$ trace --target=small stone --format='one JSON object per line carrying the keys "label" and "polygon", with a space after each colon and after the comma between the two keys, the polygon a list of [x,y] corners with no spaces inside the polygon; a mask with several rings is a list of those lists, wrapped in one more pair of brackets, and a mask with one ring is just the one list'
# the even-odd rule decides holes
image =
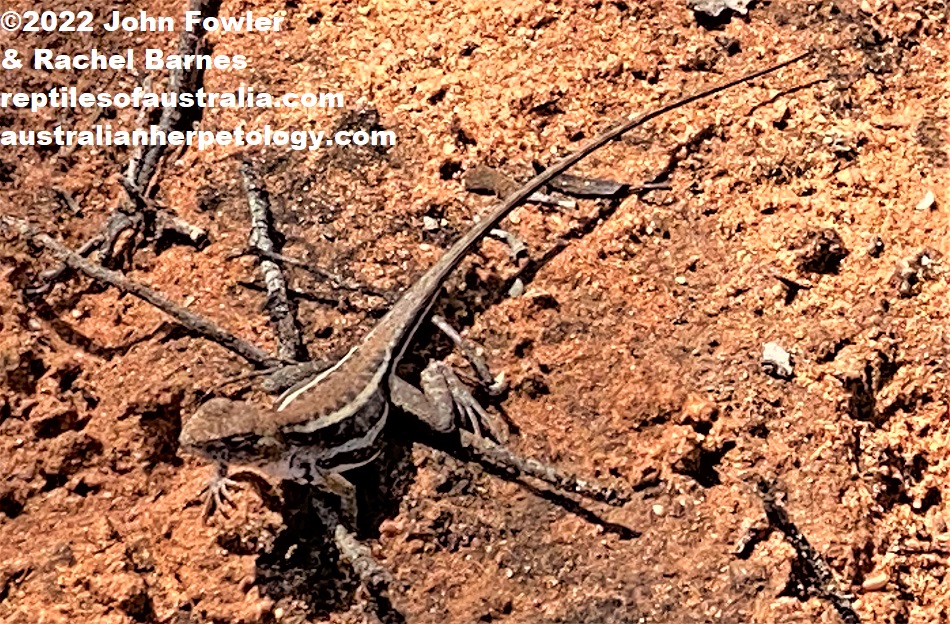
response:
{"label": "small stone", "polygon": [[922,282],[929,278],[933,277],[934,272],[933,265],[939,255],[931,249],[924,249],[912,256],[901,260],[890,280],[890,284],[896,287],[901,297],[906,298],[912,297],[920,292]]}
{"label": "small stone", "polygon": [[763,345],[762,364],[763,369],[767,374],[780,379],[790,379],[793,375],[793,362],[790,354],[775,342],[770,342]]}
{"label": "small stone", "polygon": [[936,201],[936,197],[932,190],[928,190],[922,199],[918,203],[916,206],[916,210],[921,211],[926,211],[931,210],[935,207]]}
{"label": "small stone", "polygon": [[675,278],[675,282],[680,285],[686,285],[687,283],[687,278],[684,276],[676,276]]}
{"label": "small stone", "polygon": [[867,253],[870,257],[875,258],[879,257],[883,253],[885,245],[882,239],[878,236],[873,236],[868,246]]}
{"label": "small stone", "polygon": [[665,507],[661,504],[653,504],[652,509],[653,513],[658,516],[663,516],[665,513]]}
{"label": "small stone", "polygon": [[799,244],[803,251],[799,259],[799,266],[803,271],[824,274],[834,274],[838,272],[840,263],[850,254],[839,234],[834,229],[825,229],[818,231],[810,231],[805,234]]}
{"label": "small stone", "polygon": [[404,523],[398,522],[388,519],[379,524],[379,531],[382,536],[391,539],[401,533],[404,529]]}
{"label": "small stone", "polygon": [[744,15],[747,13],[750,0],[688,0],[688,4],[693,11],[703,13],[710,17],[717,18],[725,11],[729,10]]}
{"label": "small stone", "polygon": [[877,591],[884,588],[889,580],[889,575],[883,571],[871,575],[866,578],[865,579],[862,584],[862,589],[865,591]]}
{"label": "small stone", "polygon": [[435,231],[439,229],[439,221],[433,217],[427,216],[423,216],[423,229],[426,231]]}
{"label": "small stone", "polygon": [[515,298],[519,297],[524,294],[525,288],[523,281],[519,278],[517,278],[509,289],[508,294],[509,297]]}
{"label": "small stone", "polygon": [[718,406],[713,402],[702,396],[691,394],[684,401],[678,421],[679,423],[693,426],[706,425],[713,422],[718,418],[719,412]]}

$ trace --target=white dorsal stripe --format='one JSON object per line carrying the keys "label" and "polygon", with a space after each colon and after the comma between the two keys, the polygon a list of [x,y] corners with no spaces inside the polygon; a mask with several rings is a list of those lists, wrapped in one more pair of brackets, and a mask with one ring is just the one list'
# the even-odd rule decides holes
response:
{"label": "white dorsal stripe", "polygon": [[295,400],[303,393],[310,389],[340,367],[357,349],[358,345],[352,348],[348,353],[335,364],[312,379],[297,389],[290,389],[278,399],[279,403],[277,410],[279,412],[283,410]]}
{"label": "white dorsal stripe", "polygon": [[[314,420],[293,426],[293,431],[299,433],[311,433],[335,424],[352,416],[362,409],[371,398],[373,394],[379,394],[383,403],[388,400],[381,395],[380,387],[382,379],[389,367],[391,359],[391,351],[387,350],[385,356],[379,364],[373,376],[354,399],[336,411]],[[307,386],[309,386],[318,381],[316,380]]]}

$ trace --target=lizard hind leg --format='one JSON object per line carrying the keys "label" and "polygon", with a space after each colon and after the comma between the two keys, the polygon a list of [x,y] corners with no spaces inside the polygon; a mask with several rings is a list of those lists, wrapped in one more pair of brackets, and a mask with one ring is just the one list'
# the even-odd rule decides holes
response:
{"label": "lizard hind leg", "polygon": [[420,379],[421,391],[395,375],[390,377],[390,397],[395,405],[418,418],[437,433],[448,433],[456,430],[456,414],[462,417],[478,438],[484,438],[482,430],[486,430],[489,437],[503,443],[508,440],[508,428],[506,423],[499,417],[485,410],[461,381],[450,366],[443,362],[433,361],[428,364],[421,374]]}
{"label": "lizard hind leg", "polygon": [[[613,505],[621,506],[629,500],[629,493],[563,472],[552,466],[537,460],[521,456],[507,448],[504,443],[496,443],[484,436],[462,430],[459,434],[459,443],[474,459],[494,466],[516,476],[528,476],[551,485],[561,492],[577,494]],[[422,377],[425,393],[394,374],[389,380],[390,398],[394,404],[440,433],[452,432],[455,406],[444,401],[445,394],[452,398],[452,383],[445,377]],[[448,368],[444,363],[432,363],[428,368],[433,376],[443,367]],[[468,417],[477,419],[479,412],[470,406],[471,411],[466,413]]]}

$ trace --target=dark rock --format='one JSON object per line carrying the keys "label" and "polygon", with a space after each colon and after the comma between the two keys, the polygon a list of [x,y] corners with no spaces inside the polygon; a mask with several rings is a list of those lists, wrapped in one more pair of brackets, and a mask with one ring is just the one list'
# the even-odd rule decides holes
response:
{"label": "dark rock", "polygon": [[896,287],[901,297],[908,298],[912,297],[920,292],[921,283],[933,275],[933,265],[938,257],[937,252],[929,249],[925,249],[912,256],[901,261],[890,280],[890,284]]}
{"label": "dark rock", "polygon": [[803,271],[824,274],[833,274],[838,272],[840,263],[849,253],[840,236],[835,230],[828,229],[817,231],[810,231],[805,234],[799,247],[803,250],[799,260],[799,266]]}

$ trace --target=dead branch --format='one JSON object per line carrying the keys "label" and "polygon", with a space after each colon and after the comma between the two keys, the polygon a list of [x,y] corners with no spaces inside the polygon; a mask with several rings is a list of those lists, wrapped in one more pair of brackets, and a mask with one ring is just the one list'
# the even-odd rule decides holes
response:
{"label": "dead branch", "polygon": [[207,319],[175,304],[160,294],[144,285],[133,281],[121,274],[89,261],[44,233],[38,231],[25,222],[5,215],[0,215],[0,223],[11,228],[30,241],[43,247],[68,267],[81,272],[93,279],[110,285],[143,300],[160,309],[188,329],[206,338],[239,355],[256,366],[263,367],[275,366],[280,363],[280,359],[269,356],[266,352],[219,327]]}
{"label": "dead branch", "polygon": [[[149,145],[141,156],[137,167],[129,169],[126,178],[129,184],[141,194],[145,195],[158,169],[159,163],[167,150],[167,144]],[[189,129],[196,113],[200,116],[201,108],[184,109],[177,107],[168,107],[163,110],[158,126],[164,132]],[[167,91],[176,95],[185,92],[194,92],[199,88],[203,80],[203,70],[192,68],[186,70],[171,70]],[[206,53],[209,47],[204,38],[205,30],[200,26],[193,31],[182,31],[179,41],[178,50],[179,55],[193,55]],[[189,0],[188,10],[200,12],[202,18],[218,16],[221,0]]]}
{"label": "dead branch", "polygon": [[[173,232],[189,240],[196,246],[201,246],[208,236],[205,232],[164,209],[150,211],[150,207],[145,206],[145,219],[139,218],[134,212],[125,215],[121,209],[113,212],[101,231],[85,242],[78,250],[84,257],[99,249],[99,263],[107,265],[114,256],[114,246],[123,230],[156,227],[159,238],[166,233]],[[122,182],[138,211],[143,209],[144,202],[155,180],[167,146],[159,144],[134,153],[131,158]],[[170,71],[168,92],[178,93],[197,90],[201,83],[203,71],[194,68],[187,71],[175,70]],[[192,120],[183,110],[193,115],[193,109],[180,109],[176,106],[163,109],[159,127],[166,133],[173,130],[188,130]],[[179,43],[179,54],[201,54],[207,48],[202,27],[192,32],[182,31]],[[66,265],[61,265],[41,275],[44,283],[30,290],[31,294],[42,294],[49,291],[66,273]],[[200,11],[203,17],[217,17],[221,0],[189,0],[189,10]],[[147,116],[140,116],[140,121],[144,121]]]}
{"label": "dead branch", "polygon": [[798,580],[810,585],[809,589],[822,598],[829,601],[846,624],[860,624],[860,619],[853,607],[853,596],[839,588],[831,568],[825,560],[814,548],[790,518],[787,511],[778,499],[774,485],[760,478],[756,485],[756,491],[762,501],[764,509],[770,525],[783,533],[796,552],[803,577]]}
{"label": "dead branch", "polygon": [[53,191],[73,215],[77,215],[81,213],[81,208],[69,191],[59,186],[52,186]]}
{"label": "dead branch", "polygon": [[318,276],[322,277],[331,281],[334,288],[379,297],[390,303],[392,302],[392,296],[367,285],[364,285],[348,279],[330,270],[311,263],[278,253],[257,248],[250,248],[236,253],[231,257],[238,257],[242,255],[253,254],[276,262],[285,265],[297,267]]}
{"label": "dead branch", "polygon": [[[260,258],[259,260],[267,291],[267,301],[266,306],[278,339],[278,357],[287,360],[298,360],[306,355],[292,305],[288,297],[286,283],[280,266],[270,259]],[[246,194],[251,215],[251,232],[248,245],[253,249],[268,252],[274,252],[276,247],[272,238],[273,227],[269,195],[263,181],[258,177],[249,162],[243,162],[240,168],[241,175]]]}

